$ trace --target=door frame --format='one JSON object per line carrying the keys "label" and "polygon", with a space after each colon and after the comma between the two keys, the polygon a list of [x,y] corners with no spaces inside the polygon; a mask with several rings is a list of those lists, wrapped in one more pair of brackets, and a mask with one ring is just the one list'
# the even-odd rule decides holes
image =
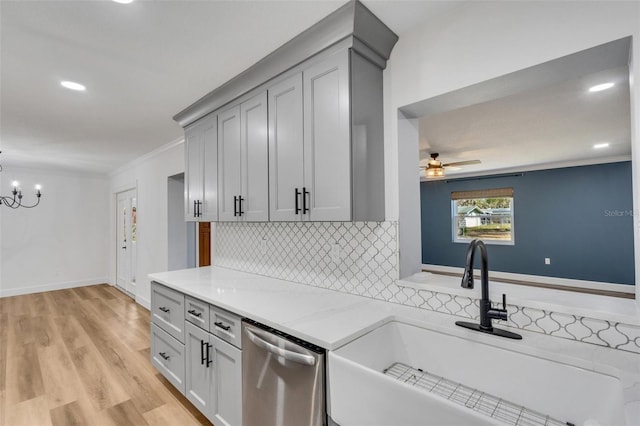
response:
{"label": "door frame", "polygon": [[114,255],[114,281],[113,283],[114,287],[121,291],[125,294],[135,299],[136,296],[134,287],[134,292],[131,292],[129,288],[126,288],[131,284],[132,270],[135,265],[131,260],[137,253],[129,255],[129,273],[127,277],[127,282],[125,287],[121,287],[118,283],[119,253],[121,248],[119,238],[120,215],[119,211],[118,200],[120,195],[129,192],[133,192],[133,199],[135,199],[135,206],[137,211],[137,200],[138,198],[137,183],[132,187],[127,187],[119,188],[113,192],[114,208],[113,206],[114,216],[114,232],[113,236],[115,244],[114,247],[115,250]]}

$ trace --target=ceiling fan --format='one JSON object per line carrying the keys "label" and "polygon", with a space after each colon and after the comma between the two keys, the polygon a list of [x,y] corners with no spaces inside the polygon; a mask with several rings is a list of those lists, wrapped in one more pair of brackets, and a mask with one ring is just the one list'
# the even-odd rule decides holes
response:
{"label": "ceiling fan", "polygon": [[449,167],[458,167],[468,165],[476,164],[480,164],[482,162],[479,160],[471,160],[449,163],[444,164],[438,159],[439,153],[430,153],[431,160],[428,161],[427,166],[420,166],[420,169],[425,171],[424,175],[428,178],[436,178],[445,176],[445,172],[444,168]]}

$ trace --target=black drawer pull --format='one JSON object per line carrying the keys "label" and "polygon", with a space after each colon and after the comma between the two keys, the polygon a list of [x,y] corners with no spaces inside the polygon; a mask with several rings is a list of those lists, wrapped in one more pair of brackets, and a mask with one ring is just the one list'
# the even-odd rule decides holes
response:
{"label": "black drawer pull", "polygon": [[170,312],[170,309],[166,307],[159,307],[159,310],[163,312],[168,313]]}
{"label": "black drawer pull", "polygon": [[295,187],[295,213],[296,215],[300,213],[301,210],[299,206],[299,198],[301,194],[297,187],[296,189]]}
{"label": "black drawer pull", "polygon": [[307,195],[310,195],[310,192],[306,190],[306,187],[303,187],[302,198],[302,214],[305,214],[309,212],[310,210],[307,206]]}
{"label": "black drawer pull", "polygon": [[229,326],[223,324],[225,323],[219,322],[215,322],[214,324],[215,326],[220,328],[226,331],[228,331],[232,328]]}
{"label": "black drawer pull", "polygon": [[167,360],[171,359],[169,358],[171,357],[164,352],[159,352],[159,354],[163,359]]}
{"label": "black drawer pull", "polygon": [[212,347],[212,345],[208,343],[206,343],[207,348],[206,349],[206,367],[208,368],[211,363],[212,365],[213,360],[209,357],[210,352],[209,351]]}
{"label": "black drawer pull", "polygon": [[202,340],[201,341],[201,365],[204,365],[205,362],[208,357],[208,351],[207,353],[207,357],[205,357],[205,346],[206,342]]}
{"label": "black drawer pull", "polygon": [[194,310],[188,310],[188,313],[192,315],[197,317],[201,317],[202,315],[202,313],[201,312],[197,312]]}

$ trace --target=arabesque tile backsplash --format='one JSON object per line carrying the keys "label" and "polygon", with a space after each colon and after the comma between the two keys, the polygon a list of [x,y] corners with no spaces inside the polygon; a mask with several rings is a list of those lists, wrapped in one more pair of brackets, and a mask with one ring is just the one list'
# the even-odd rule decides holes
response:
{"label": "arabesque tile backsplash", "polygon": [[[457,316],[479,320],[479,299],[402,286],[398,279],[398,264],[397,222],[302,222],[234,223],[221,222],[214,224],[213,264],[219,266],[386,301]],[[633,325],[508,304],[509,319],[504,325],[511,327],[610,348],[640,353],[640,327]],[[335,262],[336,249],[335,245],[339,245],[339,260]]]}

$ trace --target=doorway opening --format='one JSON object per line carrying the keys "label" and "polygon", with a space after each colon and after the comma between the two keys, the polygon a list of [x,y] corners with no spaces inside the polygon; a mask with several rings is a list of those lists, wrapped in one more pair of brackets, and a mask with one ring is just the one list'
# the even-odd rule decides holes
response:
{"label": "doorway opening", "polygon": [[167,217],[168,247],[168,256],[167,271],[177,270],[196,267],[197,255],[196,222],[185,222],[184,199],[184,173],[179,174],[168,177],[167,194],[168,203],[167,208],[168,213]]}
{"label": "doorway opening", "polygon": [[116,194],[116,287],[130,296],[135,297],[136,292],[137,234],[137,190],[134,188]]}

